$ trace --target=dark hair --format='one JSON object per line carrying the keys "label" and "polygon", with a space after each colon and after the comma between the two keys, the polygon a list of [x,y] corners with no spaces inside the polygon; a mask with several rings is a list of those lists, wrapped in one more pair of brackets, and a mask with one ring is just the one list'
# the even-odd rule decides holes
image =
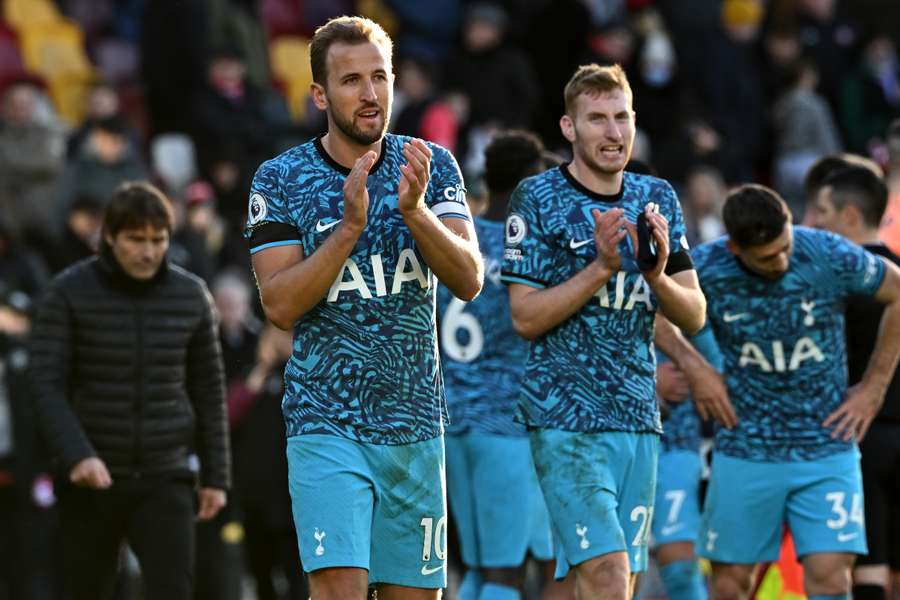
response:
{"label": "dark hair", "polygon": [[113,135],[123,136],[127,134],[128,130],[128,123],[124,116],[120,114],[114,114],[95,121],[93,125],[95,129],[100,130]]}
{"label": "dark hair", "polygon": [[485,168],[484,179],[489,192],[494,193],[511,192],[524,177],[536,174],[542,170],[545,150],[542,142],[535,134],[522,130],[505,130],[497,133],[485,149]]}
{"label": "dark hair", "polygon": [[804,180],[804,191],[807,202],[813,202],[821,189],[824,185],[824,181],[832,174],[849,166],[853,166],[865,168],[879,178],[883,178],[884,174],[883,169],[873,160],[864,156],[850,153],[845,153],[838,155],[827,155],[817,160],[809,169]]}
{"label": "dark hair", "polygon": [[748,248],[766,244],[774,240],[783,233],[785,225],[791,221],[790,211],[783,199],[774,190],[758,184],[746,184],[733,189],[727,196],[723,209],[723,219],[726,230],[731,240],[739,247]]}
{"label": "dark hair", "polygon": [[880,223],[886,208],[888,197],[888,190],[884,181],[869,169],[863,166],[853,165],[848,166],[832,173],[824,181],[822,186],[831,188],[830,200],[838,212],[850,203],[860,210],[866,224],[871,227],[877,227]]}
{"label": "dark hair", "polygon": [[371,42],[383,48],[388,58],[391,59],[393,45],[391,39],[380,25],[367,18],[342,16],[331,20],[316,29],[310,45],[310,62],[313,81],[325,87],[327,80],[327,69],[326,60],[328,51],[333,43],[359,44]]}
{"label": "dark hair", "polygon": [[139,229],[149,226],[158,229],[163,229],[171,234],[174,228],[174,214],[170,202],[160,190],[148,182],[144,181],[122,183],[115,191],[103,217],[101,241],[105,245],[107,235],[114,237],[122,230]]}
{"label": "dark hair", "polygon": [[804,194],[807,202],[813,202],[817,194],[823,186],[823,182],[830,174],[847,166],[847,162],[840,155],[828,155],[820,158],[808,169],[804,179]]}

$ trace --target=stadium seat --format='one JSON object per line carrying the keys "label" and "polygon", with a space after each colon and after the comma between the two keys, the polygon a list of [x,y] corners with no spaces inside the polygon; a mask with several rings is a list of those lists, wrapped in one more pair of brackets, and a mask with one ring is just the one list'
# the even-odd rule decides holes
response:
{"label": "stadium seat", "polygon": [[83,96],[87,87],[95,78],[94,71],[86,55],[84,48],[83,33],[77,25],[68,20],[61,19],[56,22],[46,22],[40,25],[31,25],[19,30],[20,44],[25,65],[28,71],[41,76],[46,82],[55,105],[61,117],[72,125],[79,122],[84,111]]}
{"label": "stadium seat", "polygon": [[285,95],[292,117],[296,120],[302,119],[305,115],[312,76],[309,64],[309,41],[306,37],[294,36],[283,36],[272,40],[269,46],[271,67],[273,78],[279,82],[285,91]]}
{"label": "stadium seat", "polygon": [[25,69],[22,57],[18,47],[17,39],[14,33],[0,24],[0,81],[8,80],[21,77],[25,74]]}
{"label": "stadium seat", "polygon": [[260,0],[259,5],[259,16],[268,38],[272,39],[285,35],[298,35],[302,30],[303,25],[300,7],[300,3],[295,0]]}
{"label": "stadium seat", "polygon": [[62,18],[53,0],[3,0],[3,19],[14,29],[20,31],[27,28],[36,27],[59,22]]}

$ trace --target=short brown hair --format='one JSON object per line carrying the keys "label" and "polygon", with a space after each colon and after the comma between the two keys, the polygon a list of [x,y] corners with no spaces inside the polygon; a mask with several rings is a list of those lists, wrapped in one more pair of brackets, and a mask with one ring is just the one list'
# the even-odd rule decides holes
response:
{"label": "short brown hair", "polygon": [[380,25],[368,18],[343,16],[332,19],[315,30],[310,46],[310,59],[313,81],[324,86],[327,80],[327,73],[326,60],[328,51],[332,44],[338,42],[350,44],[360,44],[370,42],[382,47],[390,60],[392,56],[392,40]]}
{"label": "short brown hair", "polygon": [[165,195],[156,187],[145,181],[125,182],[116,189],[104,214],[101,239],[105,241],[107,235],[114,238],[121,230],[140,229],[149,225],[157,229],[163,229],[171,234],[174,228],[174,214],[171,204]]}
{"label": "short brown hair", "polygon": [[618,89],[623,91],[630,102],[632,98],[632,91],[626,75],[620,65],[602,66],[593,63],[587,65],[583,65],[578,68],[566,85],[564,91],[565,110],[567,114],[572,115],[576,98],[583,93],[590,93],[597,94],[609,92]]}

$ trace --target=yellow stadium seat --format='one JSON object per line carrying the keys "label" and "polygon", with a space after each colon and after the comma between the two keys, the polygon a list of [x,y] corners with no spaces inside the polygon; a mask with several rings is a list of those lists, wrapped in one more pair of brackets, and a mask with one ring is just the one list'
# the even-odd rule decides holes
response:
{"label": "yellow stadium seat", "polygon": [[309,63],[309,39],[301,36],[281,36],[271,41],[269,47],[271,68],[273,77],[284,85],[285,93],[292,116],[298,120],[305,116],[306,104],[310,93],[309,89],[312,82],[312,75]]}
{"label": "yellow stadium seat", "polygon": [[3,0],[3,18],[13,28],[19,31],[33,27],[41,26],[46,24],[59,22],[62,18],[56,6],[52,0]]}
{"label": "yellow stadium seat", "polygon": [[27,27],[19,31],[20,45],[25,66],[28,71],[39,76],[47,83],[51,96],[61,117],[70,123],[74,124],[80,121],[83,111],[83,97],[85,90],[95,79],[95,72],[84,50],[83,33],[77,25],[70,21],[64,19],[57,22]]}

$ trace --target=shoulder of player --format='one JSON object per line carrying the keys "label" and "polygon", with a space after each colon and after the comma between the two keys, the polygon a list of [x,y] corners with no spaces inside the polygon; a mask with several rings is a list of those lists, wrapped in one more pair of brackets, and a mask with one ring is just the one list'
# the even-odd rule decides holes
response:
{"label": "shoulder of player", "polygon": [[646,193],[653,194],[654,198],[658,198],[657,194],[661,193],[665,196],[673,199],[677,199],[677,195],[673,187],[669,181],[655,176],[635,173],[625,171],[625,185],[639,188]]}
{"label": "shoulder of player", "polygon": [[857,245],[843,237],[832,232],[798,225],[793,226],[794,246],[804,252],[813,256],[820,254],[829,254],[836,251],[849,250],[859,247]]}
{"label": "shoulder of player", "polygon": [[894,252],[883,243],[868,244],[864,244],[863,248],[871,253],[886,259],[900,266],[900,255],[895,254]]}
{"label": "shoulder of player", "polygon": [[730,252],[726,245],[727,237],[723,236],[722,237],[700,244],[689,251],[696,270],[699,274],[703,275],[716,272],[715,267],[719,264],[726,260],[730,260]]}
{"label": "shoulder of player", "polygon": [[257,170],[257,175],[265,174],[282,176],[291,170],[308,162],[313,156],[317,155],[315,148],[315,140],[311,140],[302,144],[289,148],[276,156],[262,162]]}

